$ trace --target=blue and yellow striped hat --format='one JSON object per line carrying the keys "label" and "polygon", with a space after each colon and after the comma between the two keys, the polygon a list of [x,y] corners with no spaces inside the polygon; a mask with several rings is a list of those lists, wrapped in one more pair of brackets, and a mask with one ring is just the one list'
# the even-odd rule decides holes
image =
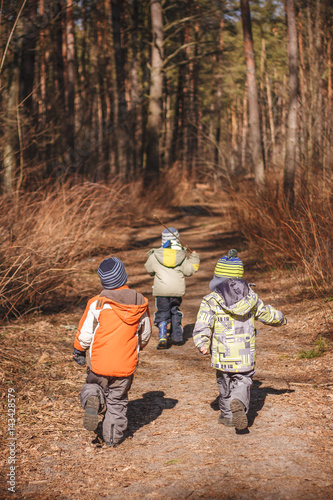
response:
{"label": "blue and yellow striped hat", "polygon": [[214,276],[218,278],[242,278],[244,273],[244,269],[242,261],[237,257],[238,253],[236,249],[231,249],[226,256],[219,259],[215,267]]}

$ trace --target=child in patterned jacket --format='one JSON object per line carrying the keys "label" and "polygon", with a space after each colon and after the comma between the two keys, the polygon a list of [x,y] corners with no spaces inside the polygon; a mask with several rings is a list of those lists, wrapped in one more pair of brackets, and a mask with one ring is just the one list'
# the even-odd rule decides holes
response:
{"label": "child in patterned jacket", "polygon": [[248,426],[248,420],[247,416],[250,402],[250,389],[254,373],[256,355],[255,344],[256,331],[254,321],[258,320],[265,324],[275,326],[285,325],[287,321],[283,313],[264,303],[252,289],[248,283],[243,279],[244,268],[236,250],[232,248],[227,255],[218,260],[214,272],[214,276],[209,285],[211,293],[205,296],[201,303],[193,333],[193,339],[196,346],[202,354],[211,354],[211,366],[216,369],[216,374],[219,391],[219,403],[220,413],[218,419],[218,423],[228,426],[233,426],[238,430],[245,430]]}

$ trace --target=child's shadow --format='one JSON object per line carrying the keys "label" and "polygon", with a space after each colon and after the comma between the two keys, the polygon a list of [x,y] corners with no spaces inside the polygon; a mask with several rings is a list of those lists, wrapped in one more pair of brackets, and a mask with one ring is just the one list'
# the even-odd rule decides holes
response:
{"label": "child's shadow", "polygon": [[183,333],[183,341],[184,345],[189,339],[192,339],[193,334],[193,330],[195,325],[194,323],[192,324],[188,324],[184,326]]}
{"label": "child's shadow", "polygon": [[177,399],[168,398],[164,398],[164,391],[151,391],[142,395],[142,399],[140,399],[129,401],[127,415],[129,424],[128,425],[128,433],[132,436],[137,430],[155,420],[162,414],[163,410],[174,408],[178,401]]}
{"label": "child's shadow", "polygon": [[[248,417],[248,427],[252,426],[260,410],[264,407],[266,396],[270,394],[278,395],[293,392],[295,391],[288,389],[275,389],[271,387],[266,386],[261,388],[262,382],[254,380],[251,388],[251,392],[250,407],[247,415]],[[211,408],[218,412],[219,409],[219,396],[211,404]]]}

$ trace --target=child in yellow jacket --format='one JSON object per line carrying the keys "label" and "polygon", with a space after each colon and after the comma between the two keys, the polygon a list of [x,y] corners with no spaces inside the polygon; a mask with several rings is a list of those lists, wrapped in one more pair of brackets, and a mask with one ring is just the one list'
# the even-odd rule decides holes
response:
{"label": "child in yellow jacket", "polygon": [[180,308],[186,287],[185,282],[185,277],[191,276],[199,269],[200,257],[196,252],[192,252],[188,259],[180,242],[178,230],[172,226],[162,231],[162,246],[159,248],[151,249],[148,253],[148,258],[145,264],[145,268],[150,275],[154,276],[153,295],[155,298],[157,311],[155,312],[154,323],[159,329],[159,341],[156,349],[167,349],[167,324],[171,323],[171,341],[175,344],[182,344],[183,340],[182,315]]}

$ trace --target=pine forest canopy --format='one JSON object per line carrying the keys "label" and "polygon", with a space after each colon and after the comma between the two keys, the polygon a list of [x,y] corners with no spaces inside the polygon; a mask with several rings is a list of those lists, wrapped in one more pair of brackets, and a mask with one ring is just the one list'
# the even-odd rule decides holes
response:
{"label": "pine forest canopy", "polygon": [[[229,182],[236,177],[255,175],[260,157],[262,161],[261,179],[284,176],[288,181],[284,188],[293,190],[294,179],[308,189],[316,175],[325,181],[332,177],[332,33],[333,7],[330,0],[279,1],[137,0],[44,0],[2,2],[0,25],[1,60],[1,183],[3,191],[9,193],[18,189],[33,189],[45,179],[73,176],[103,182],[117,176],[127,181],[143,177],[148,184],[160,174],[174,168],[190,178]],[[253,133],[254,121],[253,106],[257,108],[257,138]]]}

